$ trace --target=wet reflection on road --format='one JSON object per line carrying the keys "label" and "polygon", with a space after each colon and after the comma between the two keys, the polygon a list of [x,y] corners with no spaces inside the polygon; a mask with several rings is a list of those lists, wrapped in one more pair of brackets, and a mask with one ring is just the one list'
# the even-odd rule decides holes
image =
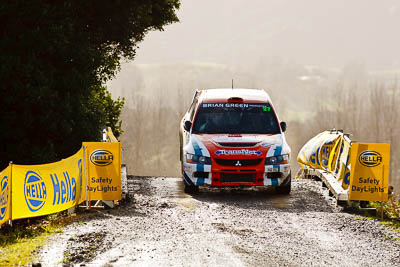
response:
{"label": "wet reflection on road", "polygon": [[317,207],[315,197],[320,197],[320,194],[310,192],[309,188],[304,188],[303,183],[298,184],[296,181],[293,181],[293,189],[290,195],[283,195],[275,193],[274,188],[259,188],[255,187],[249,188],[217,188],[201,187],[200,192],[191,195],[184,193],[184,186],[181,178],[164,177],[151,180],[151,186],[156,188],[157,194],[161,197],[186,209],[193,209],[197,206],[202,203],[238,206],[244,208],[270,209],[285,210],[322,210],[326,210],[328,207]]}
{"label": "wet reflection on road", "polygon": [[[48,259],[64,259],[63,264],[83,264],[91,266],[326,266],[341,266],[345,255],[347,262],[353,262],[360,266],[399,266],[398,247],[387,238],[387,234],[374,221],[353,219],[351,215],[334,211],[327,191],[314,181],[304,180],[294,180],[292,184],[292,193],[288,195],[279,195],[272,190],[239,190],[207,188],[194,195],[184,194],[182,178],[156,177],[130,177],[128,181],[131,189],[130,194],[131,201],[113,210],[93,211],[88,218],[80,223],[72,225],[52,243],[47,246],[55,249],[44,249],[42,262],[49,266],[60,264]],[[361,249],[349,254],[356,247]],[[373,239],[369,233],[372,229]]]}

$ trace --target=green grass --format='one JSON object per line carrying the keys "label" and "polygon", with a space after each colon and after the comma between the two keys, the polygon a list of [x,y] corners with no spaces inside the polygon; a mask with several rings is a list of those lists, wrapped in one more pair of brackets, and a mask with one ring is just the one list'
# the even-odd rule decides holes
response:
{"label": "green grass", "polygon": [[385,203],[374,202],[370,202],[369,206],[376,208],[377,210],[377,218],[381,219],[380,211],[382,207],[383,209],[383,214],[384,220],[381,221],[380,224],[388,226],[397,231],[400,232],[400,196],[396,196],[398,197],[393,197],[393,201],[389,201]]}
{"label": "green grass", "polygon": [[362,217],[360,216],[355,217],[356,220],[372,220],[376,219],[376,217],[372,217],[368,215],[366,215]]}
{"label": "green grass", "polygon": [[45,244],[47,239],[53,234],[62,232],[62,227],[64,223],[62,218],[58,218],[57,215],[51,215],[43,218],[27,220],[22,220],[16,221],[12,227],[8,226],[3,226],[0,230],[0,249],[3,253],[0,253],[0,266],[25,266],[37,259],[37,251]]}
{"label": "green grass", "polygon": [[393,229],[398,232],[400,232],[400,221],[391,220],[387,220],[385,221],[381,221],[380,224],[383,225],[387,226]]}
{"label": "green grass", "polygon": [[35,251],[39,248],[44,245],[49,234],[45,233],[41,234],[34,238],[25,238],[18,240],[18,242],[11,244],[6,247],[2,247],[1,249],[3,253],[0,257],[0,266],[5,266],[9,265],[14,266],[21,266],[19,265],[25,266],[32,262],[36,261],[36,255]]}

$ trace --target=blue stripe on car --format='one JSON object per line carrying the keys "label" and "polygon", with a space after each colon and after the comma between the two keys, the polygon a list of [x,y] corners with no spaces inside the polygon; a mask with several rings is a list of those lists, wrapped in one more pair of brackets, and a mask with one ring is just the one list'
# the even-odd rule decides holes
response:
{"label": "blue stripe on car", "polygon": [[200,172],[204,172],[204,164],[197,164],[196,167],[197,167],[197,171]]}
{"label": "blue stripe on car", "polygon": [[282,147],[281,146],[278,146],[275,148],[274,155],[275,156],[281,155],[282,149]]}
{"label": "blue stripe on car", "polygon": [[[202,151],[196,141],[192,140],[193,147],[195,152],[195,155],[198,155],[203,156]],[[204,172],[204,164],[197,164],[196,167],[196,171],[200,172]]]}
{"label": "blue stripe on car", "polygon": [[205,178],[197,178],[197,185],[203,185],[204,184]]}
{"label": "blue stripe on car", "polygon": [[[275,148],[274,155],[274,156],[278,156],[281,155],[282,151],[282,146],[278,146]],[[278,178],[272,178],[271,181],[272,186],[278,186],[279,180]],[[277,168],[278,173],[280,170],[280,165],[273,165],[274,168]]]}
{"label": "blue stripe on car", "polygon": [[273,168],[276,168],[278,173],[279,171],[280,173],[280,165],[273,165]]}
{"label": "blue stripe on car", "polygon": [[199,146],[196,141],[192,140],[192,144],[195,151],[195,155],[199,155],[201,156],[203,155],[201,150]]}

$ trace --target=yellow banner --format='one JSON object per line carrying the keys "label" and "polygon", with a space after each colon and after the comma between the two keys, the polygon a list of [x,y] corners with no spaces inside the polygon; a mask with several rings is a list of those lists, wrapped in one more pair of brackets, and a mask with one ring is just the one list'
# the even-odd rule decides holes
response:
{"label": "yellow banner", "polygon": [[387,201],[388,197],[388,184],[389,176],[390,154],[390,144],[357,143],[352,143],[352,151],[350,159],[351,165],[349,200],[376,201]]}
{"label": "yellow banner", "polygon": [[338,163],[339,157],[343,147],[343,138],[338,137],[335,141],[331,150],[328,156],[328,171],[331,173],[335,173],[335,175],[338,171],[337,166],[338,168]]}
{"label": "yellow banner", "polygon": [[310,140],[303,146],[298,155],[297,159],[299,163],[310,167],[315,168],[327,170],[328,168],[329,157],[332,150],[336,142],[340,138],[340,134],[336,133],[332,133],[328,131],[319,134]]}
{"label": "yellow banner", "polygon": [[11,166],[9,166],[1,172],[0,173],[0,225],[1,225],[8,222],[10,218],[11,198]]}
{"label": "yellow banner", "polygon": [[338,173],[337,178],[340,181],[342,181],[342,188],[347,189],[348,189],[350,182],[350,175],[351,165],[350,161],[351,149],[351,145],[349,141],[345,139],[343,139],[342,146],[339,158],[339,163],[338,161],[339,166],[337,166]]}
{"label": "yellow banner", "polygon": [[[330,166],[329,165],[329,161],[331,158],[331,162],[336,156],[336,154],[334,149],[336,144],[340,142],[341,138],[339,134],[332,134],[327,137],[327,138],[322,144],[319,150],[319,155],[318,161],[321,168],[327,171],[329,171]],[[333,155],[332,157],[330,156]]]}
{"label": "yellow banner", "polygon": [[106,136],[106,141],[109,142],[118,142],[117,138],[114,135],[112,131],[111,127],[107,127]]}
{"label": "yellow banner", "polygon": [[83,169],[83,148],[74,155],[61,161],[53,163],[40,165],[12,165],[12,220],[45,215],[61,211],[72,207],[78,204],[84,200],[84,181],[82,173]]}
{"label": "yellow banner", "polygon": [[342,183],[342,188],[347,189],[350,182],[350,159],[349,161],[351,147],[350,140],[344,137],[343,131],[326,131],[319,134],[307,142],[300,151],[297,158],[298,161],[302,167],[301,171],[298,176],[302,175],[303,170],[309,168],[319,169],[327,171],[333,175],[336,179]]}
{"label": "yellow banner", "polygon": [[321,133],[310,140],[303,146],[298,155],[297,159],[300,164],[317,169],[329,170],[333,167],[329,165],[332,160],[332,152],[337,152],[337,145],[341,142],[342,136],[341,134],[336,132],[332,134],[330,131],[326,131]]}
{"label": "yellow banner", "polygon": [[87,175],[88,183],[87,187],[88,195],[88,200],[119,200],[122,198],[121,183],[121,142],[115,142],[110,143],[104,142],[84,142],[85,150],[85,154],[87,165]]}

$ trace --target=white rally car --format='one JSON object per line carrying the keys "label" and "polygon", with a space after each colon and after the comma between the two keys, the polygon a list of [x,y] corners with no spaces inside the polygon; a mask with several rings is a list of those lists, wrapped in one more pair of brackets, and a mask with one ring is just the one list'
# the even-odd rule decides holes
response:
{"label": "white rally car", "polygon": [[180,132],[180,157],[185,188],[185,192],[196,192],[199,186],[225,187],[242,186],[275,186],[278,193],[289,194],[291,189],[290,150],[283,133],[286,129],[286,122],[280,122],[268,95],[264,90],[246,89],[209,89],[207,90],[196,90],[191,106],[181,121]]}

